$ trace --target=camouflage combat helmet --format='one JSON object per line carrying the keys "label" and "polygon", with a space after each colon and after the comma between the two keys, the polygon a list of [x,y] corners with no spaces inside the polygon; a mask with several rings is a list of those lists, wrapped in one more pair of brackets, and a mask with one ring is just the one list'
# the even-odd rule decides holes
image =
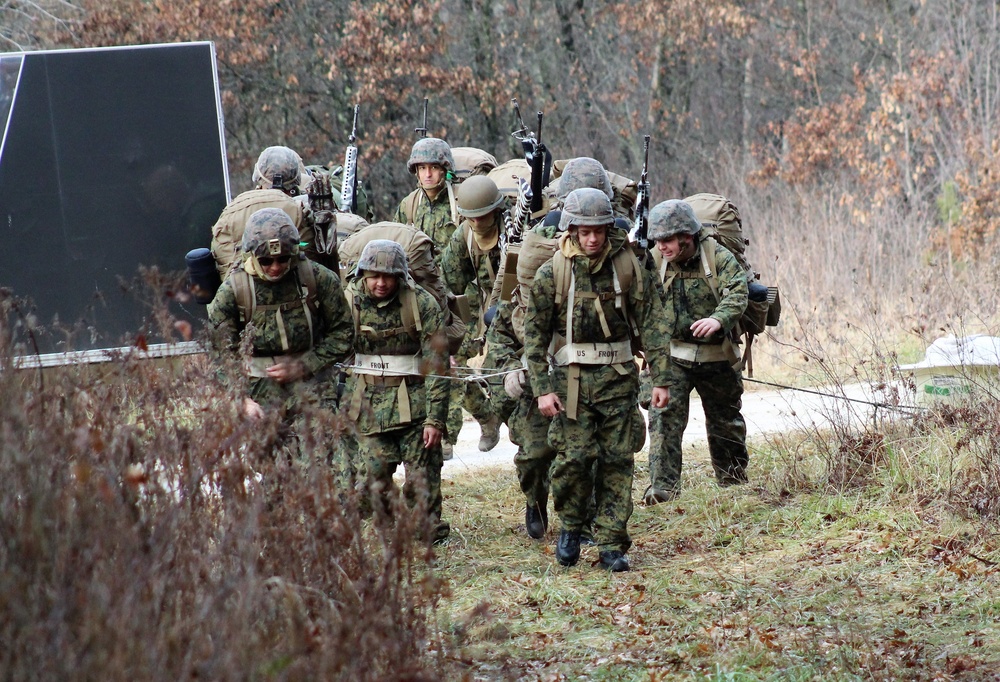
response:
{"label": "camouflage combat helmet", "polygon": [[610,200],[601,190],[592,188],[581,188],[573,191],[566,197],[559,222],[559,230],[564,231],[572,226],[595,226],[604,225],[611,226],[614,222],[614,216]]}
{"label": "camouflage combat helmet", "polygon": [[649,215],[648,238],[654,241],[665,240],[680,234],[698,235],[702,226],[697,218],[691,205],[685,201],[673,199],[659,203],[651,209]]}
{"label": "camouflage combat helmet", "polygon": [[455,165],[451,149],[447,142],[438,138],[429,137],[421,139],[414,143],[407,165],[409,172],[414,175],[418,164],[436,164],[441,166],[447,171],[454,171]]}
{"label": "camouflage combat helmet", "polygon": [[574,190],[587,187],[600,190],[611,200],[614,195],[611,180],[601,163],[595,159],[588,157],[578,157],[567,162],[559,179],[558,193],[560,201],[564,202],[569,194]]}
{"label": "camouflage combat helmet", "polygon": [[408,275],[408,264],[405,251],[401,245],[395,241],[384,239],[377,239],[369,242],[362,251],[357,264],[357,274],[362,277],[364,272],[370,272],[395,275],[404,281]]}
{"label": "camouflage combat helmet", "polygon": [[254,183],[265,188],[271,188],[280,189],[292,195],[298,194],[305,191],[311,183],[311,176],[305,168],[299,155],[292,149],[282,146],[273,146],[265,149],[260,155],[255,165],[252,178]]}
{"label": "camouflage combat helmet", "polygon": [[248,218],[242,238],[241,248],[246,256],[252,255],[258,257],[296,256],[299,252],[299,233],[291,219],[285,212],[277,208],[264,208],[255,212]]}
{"label": "camouflage combat helmet", "polygon": [[476,218],[484,216],[501,206],[504,201],[504,197],[493,180],[486,176],[474,176],[467,179],[459,185],[456,197],[458,206],[458,213],[462,216],[468,218]]}

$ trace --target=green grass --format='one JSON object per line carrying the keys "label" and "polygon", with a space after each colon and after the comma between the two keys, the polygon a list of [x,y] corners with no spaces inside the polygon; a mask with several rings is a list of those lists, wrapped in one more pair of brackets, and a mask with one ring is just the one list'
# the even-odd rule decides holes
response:
{"label": "green grass", "polygon": [[[664,680],[983,679],[1000,665],[1000,656],[990,643],[1000,637],[999,547],[993,525],[963,513],[948,497],[941,452],[929,437],[916,434],[889,447],[890,463],[854,486],[839,491],[823,483],[824,464],[813,437],[791,436],[752,447],[751,483],[738,489],[717,488],[705,452],[686,453],[684,493],[675,502],[650,508],[637,506],[630,523],[632,572],[613,576],[596,567],[597,548],[586,548],[577,567],[561,568],[553,557],[556,528],[541,543],[527,539],[523,527],[523,501],[511,467],[483,471],[447,482],[445,506],[456,536],[441,553],[439,565],[452,590],[439,609],[439,625],[451,646],[454,670],[478,679]],[[639,462],[633,499],[640,499],[646,481],[645,461]],[[790,451],[799,453],[798,473],[789,477]]]}

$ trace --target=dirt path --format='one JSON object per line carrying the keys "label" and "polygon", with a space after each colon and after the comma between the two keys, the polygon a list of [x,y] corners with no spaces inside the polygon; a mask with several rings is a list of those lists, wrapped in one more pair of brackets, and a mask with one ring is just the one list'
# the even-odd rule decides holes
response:
{"label": "dirt path", "polygon": [[[826,428],[834,418],[840,423],[849,420],[856,423],[869,416],[875,408],[870,405],[793,390],[757,390],[751,386],[744,395],[742,412],[747,423],[748,438],[752,440],[769,434],[786,432],[798,429]],[[444,463],[443,477],[447,478],[485,466],[508,466],[513,470],[513,459],[517,448],[509,439],[506,427],[501,427],[501,440],[497,447],[485,454],[477,449],[481,432],[478,423],[469,418],[463,427],[453,459]],[[704,414],[699,397],[693,391],[691,399],[689,423],[684,435],[684,445],[706,441]],[[839,395],[858,401],[880,402],[881,398],[873,396],[870,386],[854,384],[836,388],[820,388],[808,390]]]}

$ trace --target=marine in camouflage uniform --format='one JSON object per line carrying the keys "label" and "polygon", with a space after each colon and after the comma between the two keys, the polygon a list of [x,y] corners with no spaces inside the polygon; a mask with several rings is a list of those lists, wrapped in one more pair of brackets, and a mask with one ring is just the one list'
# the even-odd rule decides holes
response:
{"label": "marine in camouflage uniform", "polygon": [[[401,201],[392,221],[412,225],[429,236],[436,247],[435,261],[440,264],[441,255],[457,226],[458,216],[452,177],[455,171],[455,163],[449,144],[440,138],[426,137],[414,143],[407,163],[408,171],[418,179],[418,187]],[[445,458],[450,459],[464,420],[462,405],[465,394],[465,387],[456,382],[450,391],[446,437],[444,446]]]}
{"label": "marine in camouflage uniform", "polygon": [[[219,348],[232,351],[239,347],[241,332],[252,325],[252,355],[246,363],[249,385],[243,408],[248,417],[261,417],[265,409],[280,409],[287,427],[309,405],[330,408],[336,407],[336,382],[330,376],[332,364],[344,361],[351,351],[354,337],[353,326],[338,275],[319,264],[303,260],[299,250],[299,235],[289,216],[278,208],[264,208],[250,215],[242,235],[242,266],[229,274],[208,306],[208,320],[221,332],[214,337]],[[241,310],[237,291],[242,288],[253,296],[252,310]],[[315,286],[315,298],[311,301],[303,278],[303,268],[310,269]],[[341,466],[340,473],[349,476],[349,471]]]}
{"label": "marine in camouflage uniform", "polygon": [[[559,226],[567,231],[560,239],[560,251],[539,269],[532,284],[525,326],[525,349],[531,386],[541,413],[551,419],[547,442],[557,453],[551,473],[551,489],[562,526],[556,552],[558,562],[571,566],[579,560],[580,536],[587,522],[587,500],[594,493],[598,510],[593,526],[602,566],[613,571],[630,570],[625,555],[631,544],[626,526],[632,510],[631,491],[634,469],[634,454],[645,441],[645,424],[637,405],[638,375],[631,348],[632,335],[638,334],[652,366],[654,404],[663,406],[668,399],[666,345],[673,328],[655,291],[653,276],[634,261],[624,232],[613,228],[614,216],[606,193],[585,187],[569,193],[564,204]],[[556,283],[568,279],[570,283],[561,292]]]}
{"label": "marine in camouflage uniform", "polygon": [[446,539],[450,530],[449,525],[441,520],[442,508],[441,478],[442,458],[441,444],[447,410],[448,380],[445,375],[448,367],[447,345],[442,325],[442,312],[436,300],[408,276],[405,252],[398,243],[387,240],[373,240],[366,245],[358,261],[357,276],[346,288],[357,333],[355,362],[345,396],[350,402],[349,417],[357,423],[359,455],[375,488],[383,495],[393,487],[392,476],[401,463],[407,468],[404,493],[412,503],[418,494],[425,494],[436,541]]}
{"label": "marine in camouflage uniform", "polygon": [[[526,305],[527,287],[519,286],[512,295],[513,304],[500,303],[492,326],[487,335],[491,358],[488,365],[512,372],[505,377],[504,393],[516,401],[507,421],[511,441],[519,446],[514,460],[519,482],[526,499],[525,524],[528,536],[540,540],[548,528],[547,502],[549,497],[551,465],[557,453],[548,443],[549,418],[541,415],[522,366],[523,344],[517,337],[512,318],[513,308]],[[559,179],[556,206],[533,231],[545,240],[558,237],[562,206],[569,193],[576,189],[588,187],[601,190],[610,200],[614,194],[609,176],[599,161],[589,157],[581,157],[568,161]],[[592,542],[591,527],[596,511],[593,495],[588,503],[587,522],[581,532],[585,542]],[[518,260],[519,278],[527,259]]]}
{"label": "marine in camouflage uniform", "polygon": [[[486,331],[485,308],[497,277],[500,257],[499,237],[503,226],[502,214],[505,208],[505,199],[493,181],[485,176],[473,176],[460,185],[457,195],[458,210],[463,220],[451,236],[441,256],[440,265],[445,282],[454,294],[467,296],[475,323],[469,325],[466,337],[456,356],[456,361],[464,364],[483,352]],[[460,383],[456,382],[452,390],[448,424],[448,440],[454,444],[462,424],[461,404],[465,407],[481,425],[482,434],[479,444],[480,451],[490,451],[498,444],[500,420],[493,410],[490,401],[480,386],[471,382]],[[492,387],[498,391],[499,384]]]}
{"label": "marine in camouflage uniform", "polygon": [[[738,357],[729,336],[747,305],[748,287],[745,272],[731,253],[713,240],[698,241],[701,225],[689,203],[671,199],[654,206],[649,215],[649,238],[655,241],[663,263],[660,267],[665,308],[677,319],[670,347],[670,403],[664,408],[651,407],[649,411],[650,448],[650,485],[643,498],[648,505],[672,499],[681,488],[682,438],[689,417],[689,395],[692,389],[698,391],[704,408],[710,455],[717,480],[723,486],[747,481],[746,425],[740,411],[743,388],[740,373],[732,366]],[[709,257],[715,261],[716,294],[705,275]]]}
{"label": "marine in camouflage uniform", "polygon": [[455,170],[455,164],[449,144],[440,138],[421,138],[413,145],[407,165],[409,172],[418,178],[418,188],[402,200],[395,213],[393,221],[413,225],[433,239],[440,255],[455,229],[458,218],[451,178]]}
{"label": "marine in camouflage uniform", "polygon": [[[516,334],[512,319],[514,304],[501,301],[486,336],[489,349],[488,361],[492,367],[509,372],[504,378],[504,393],[514,404],[507,420],[510,440],[518,446],[514,461],[520,487],[525,497],[525,527],[530,538],[542,539],[548,527],[548,504],[550,481],[550,468],[557,452],[547,443],[550,419],[540,413],[523,367],[523,344]],[[588,511],[585,531],[589,533],[590,523],[594,513]]]}

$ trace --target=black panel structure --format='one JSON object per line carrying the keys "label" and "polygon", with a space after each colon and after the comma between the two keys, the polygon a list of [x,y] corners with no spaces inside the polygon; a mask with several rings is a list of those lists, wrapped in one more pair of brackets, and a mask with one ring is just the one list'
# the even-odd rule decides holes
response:
{"label": "black panel structure", "polygon": [[[0,215],[0,284],[33,301],[38,322],[47,327],[56,318],[63,327],[77,327],[78,333],[44,335],[41,340],[42,353],[126,346],[138,333],[148,334],[148,342],[172,340],[157,338],[151,324],[150,296],[137,282],[139,266],[158,266],[161,271],[180,272],[187,250],[208,245],[212,225],[230,198],[214,47],[209,43],[0,54]],[[195,320],[204,316],[204,306],[172,300],[169,308],[177,317]]]}

